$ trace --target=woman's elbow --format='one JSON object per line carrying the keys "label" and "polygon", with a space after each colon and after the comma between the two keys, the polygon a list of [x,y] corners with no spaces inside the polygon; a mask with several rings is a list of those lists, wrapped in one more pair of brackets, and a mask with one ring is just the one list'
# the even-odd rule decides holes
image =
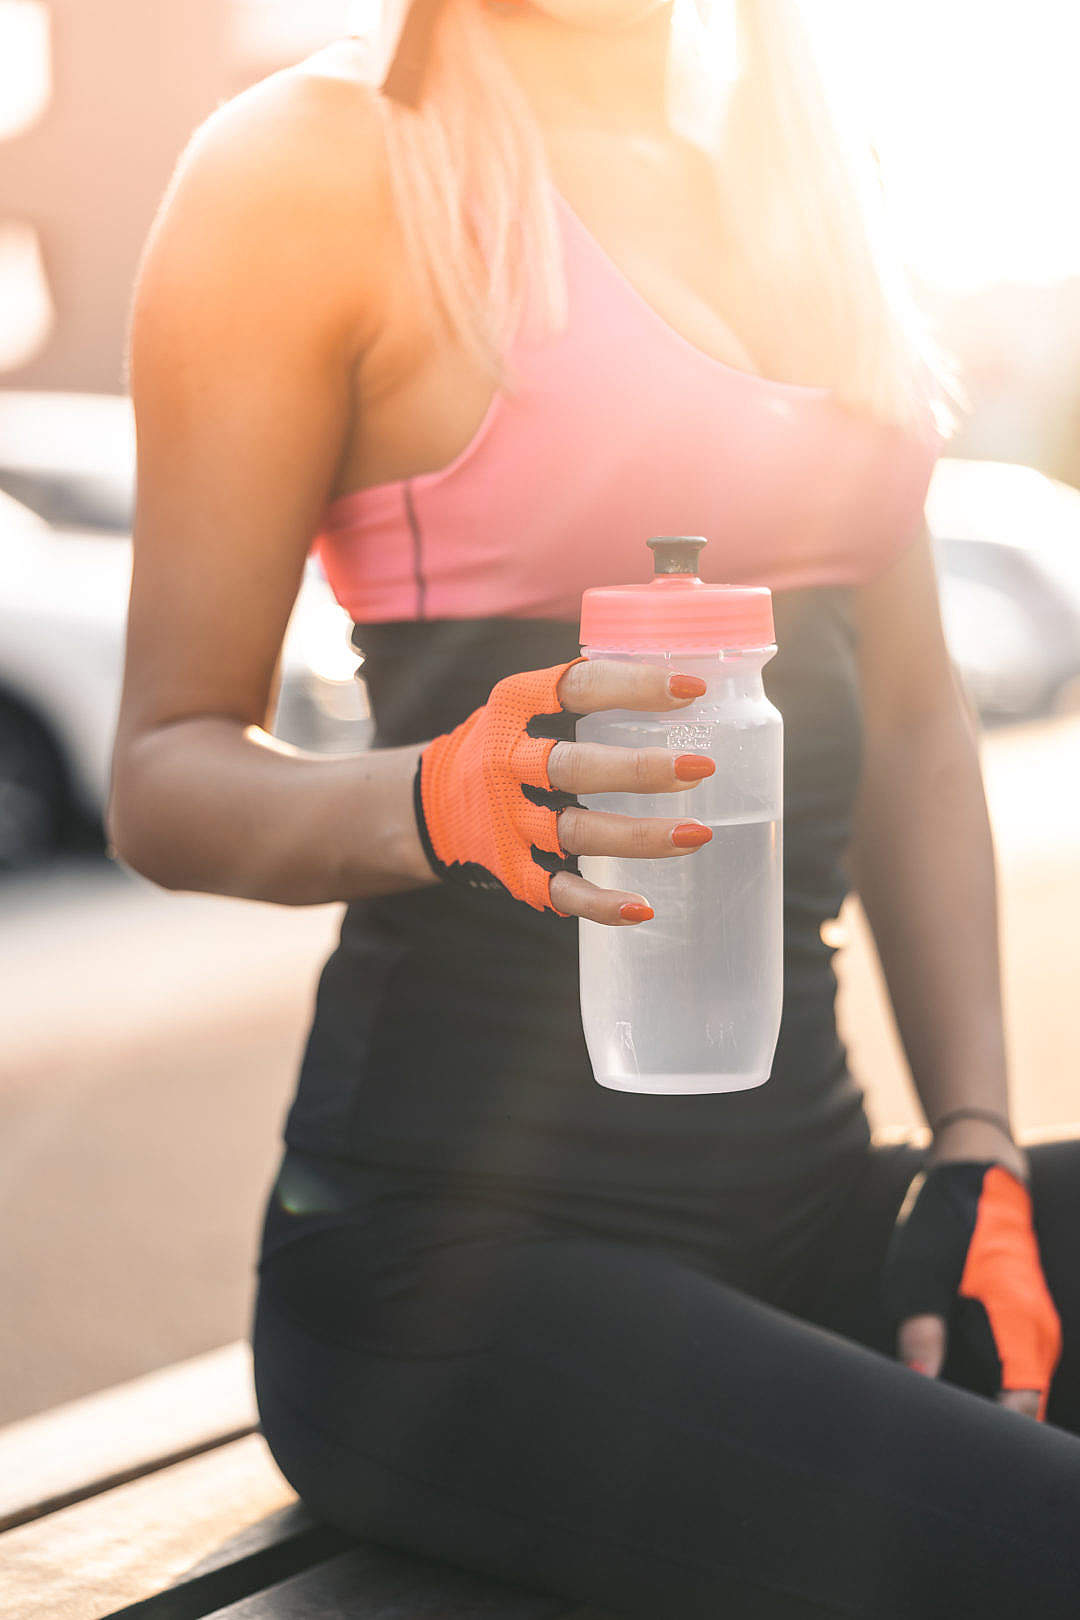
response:
{"label": "woman's elbow", "polygon": [[104,819],[104,828],[109,856],[142,877],[162,888],[173,889],[180,887],[162,867],[158,855],[128,791],[119,787],[114,773]]}
{"label": "woman's elbow", "polygon": [[[173,891],[192,886],[184,881],[177,864],[175,843],[162,836],[162,816],[154,811],[152,794],[137,761],[131,757],[131,747],[118,741],[113,752],[104,822],[104,829],[110,856],[157,886]],[[174,845],[170,859],[170,842]]]}

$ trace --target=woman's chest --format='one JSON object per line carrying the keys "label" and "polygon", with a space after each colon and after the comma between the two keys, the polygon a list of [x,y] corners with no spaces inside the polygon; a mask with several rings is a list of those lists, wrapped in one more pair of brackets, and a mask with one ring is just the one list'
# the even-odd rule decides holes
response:
{"label": "woman's chest", "polygon": [[[634,142],[576,136],[572,143],[551,140],[551,198],[566,257],[591,257],[595,273],[615,298],[636,298],[642,314],[677,343],[745,374],[761,371],[754,348],[739,335],[738,319],[754,326],[767,353],[766,328],[735,259],[710,165],[684,142]],[[376,339],[356,362],[351,375],[351,426],[338,477],[339,493],[431,474],[451,464],[469,444],[493,402],[494,378],[463,350],[434,339],[427,312],[416,299],[402,244],[391,245],[382,277],[382,308]]]}

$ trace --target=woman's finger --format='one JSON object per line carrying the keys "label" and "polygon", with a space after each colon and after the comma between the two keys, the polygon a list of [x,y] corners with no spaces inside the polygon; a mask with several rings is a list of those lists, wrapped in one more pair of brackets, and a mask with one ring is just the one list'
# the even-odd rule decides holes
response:
{"label": "woman's finger", "polygon": [[707,683],[702,678],[682,673],[664,666],[616,660],[586,659],[572,665],[560,679],[556,690],[563,709],[583,714],[610,708],[622,708],[655,712],[680,709],[706,693]]}
{"label": "woman's finger", "polygon": [[638,817],[584,809],[570,806],[557,813],[558,839],[566,852],[579,855],[605,855],[654,859],[687,853],[702,846],[713,838],[711,829],[699,821]]}
{"label": "woman's finger", "polygon": [[685,791],[715,772],[715,762],[706,755],[673,753],[661,747],[633,749],[607,744],[558,741],[547,758],[547,774],[552,786],[575,794],[607,792],[633,792],[648,793]]}
{"label": "woman's finger", "polygon": [[653,911],[645,897],[638,892],[604,889],[590,882],[579,874],[569,871],[558,871],[550,879],[550,895],[552,903],[559,911],[579,916],[595,922],[616,926],[632,926],[652,919]]}
{"label": "woman's finger", "polygon": [[935,1378],[940,1374],[945,1358],[947,1340],[946,1323],[942,1317],[934,1315],[921,1315],[908,1318],[900,1324],[898,1332],[898,1356],[909,1368]]}
{"label": "woman's finger", "polygon": [[1029,1417],[1037,1417],[1042,1397],[1041,1390],[1010,1390],[1000,1392],[996,1399],[1003,1406]]}

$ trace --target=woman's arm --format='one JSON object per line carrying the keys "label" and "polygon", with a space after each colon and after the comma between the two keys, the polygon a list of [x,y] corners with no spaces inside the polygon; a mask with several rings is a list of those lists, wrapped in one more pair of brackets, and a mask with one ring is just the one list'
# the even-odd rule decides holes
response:
{"label": "woman's arm", "polygon": [[[379,318],[393,297],[386,245],[393,224],[373,107],[351,83],[284,72],[226,104],[203,125],[185,153],[149,238],[137,282],[131,331],[131,384],[138,434],[139,475],[126,665],[106,825],[115,850],[127,863],[161,885],[294,904],[340,901],[438,883],[423,847],[413,798],[417,761],[427,742],[330,759],[301,753],[265,731],[283,635],[352,422],[354,379],[379,345]],[[684,818],[617,816],[572,805],[543,813],[543,851],[550,831],[565,853],[684,858],[712,834]],[[571,794],[607,791],[686,792],[691,783],[669,751],[562,742],[550,749],[549,785]],[[665,670],[575,661],[559,684],[558,699],[574,713],[613,707],[678,710],[693,699],[669,688]],[[604,889],[565,869],[551,877],[552,906],[611,925],[636,925],[648,909],[632,891]],[[475,787],[481,749],[462,742],[488,736],[486,704],[442,743],[457,765],[438,776],[457,807]],[[503,730],[495,742],[513,755],[494,787],[481,770],[479,779],[517,827],[535,808],[510,778],[519,751]],[[456,864],[494,857],[482,831],[491,805],[480,803],[478,816],[443,847]],[[509,870],[491,874],[521,897]]]}
{"label": "woman's arm", "polygon": [[[849,857],[851,874],[874,935],[909,1064],[927,1118],[931,1123],[958,1108],[971,1106],[1008,1116],[1008,1096],[1001,999],[994,855],[972,719],[946,651],[929,539],[923,536],[888,570],[858,591],[856,607],[865,729],[865,758]],[[992,1158],[1024,1176],[1026,1157],[994,1123],[965,1119],[945,1128],[935,1140],[934,1159]]]}
{"label": "woman's arm", "polygon": [[163,885],[304,905],[434,883],[416,831],[410,788],[420,745],[333,759],[303,754],[267,734],[282,639],[350,422],[352,376],[372,339],[379,309],[381,225],[386,216],[372,109],[353,87],[288,73],[274,76],[218,109],[197,131],[181,159],[147,242],[137,278],[130,332],[130,378],[138,435],[138,489],[124,687],[114,754],[107,826],[114,849],[128,864]]}

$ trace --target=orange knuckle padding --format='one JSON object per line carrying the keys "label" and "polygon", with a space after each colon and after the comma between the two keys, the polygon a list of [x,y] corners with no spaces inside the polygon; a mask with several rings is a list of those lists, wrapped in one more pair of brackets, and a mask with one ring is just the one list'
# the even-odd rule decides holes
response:
{"label": "orange knuckle padding", "polygon": [[564,854],[557,836],[555,811],[523,799],[515,811],[515,823],[525,843],[557,855]]}
{"label": "orange knuckle padding", "polygon": [[[523,734],[517,737],[512,746],[508,761],[511,773],[517,781],[539,788],[548,788],[552,786],[548,770],[548,758],[559,739],[534,738]],[[504,768],[504,763],[500,758],[499,769]]]}
{"label": "orange knuckle padding", "polygon": [[502,888],[537,909],[559,912],[550,899],[550,872],[534,858],[534,848],[556,857],[568,857],[558,838],[556,809],[530,800],[522,788],[551,790],[547,761],[559,738],[528,735],[527,726],[538,716],[557,716],[562,709],[556,692],[564,670],[585,660],[579,658],[548,668],[504,677],[494,686],[487,702],[451,732],[435,738],[421,754],[413,789],[417,822],[429,861],[443,881],[460,882],[476,888]]}

